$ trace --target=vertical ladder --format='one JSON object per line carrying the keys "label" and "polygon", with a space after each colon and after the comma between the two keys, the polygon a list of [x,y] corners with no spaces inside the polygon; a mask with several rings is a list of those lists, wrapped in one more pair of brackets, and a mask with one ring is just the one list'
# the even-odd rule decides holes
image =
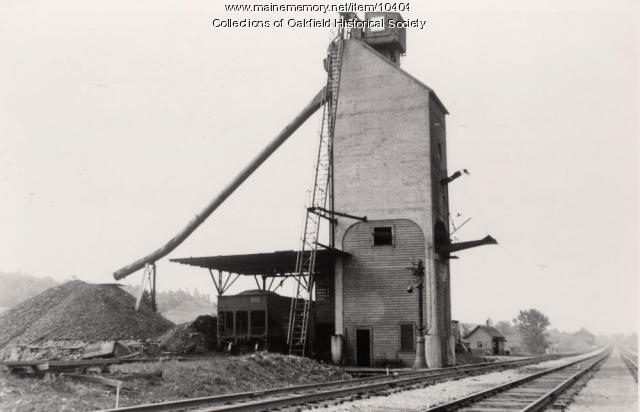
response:
{"label": "vertical ladder", "polygon": [[297,283],[296,294],[291,304],[287,340],[290,354],[304,356],[306,351],[308,331],[311,316],[314,285],[314,275],[320,225],[322,216],[316,212],[316,208],[326,209],[331,189],[330,185],[332,170],[332,149],[340,79],[340,74],[344,41],[342,31],[330,44],[326,61],[327,83],[325,90],[325,99],[318,151],[315,167],[314,187],[311,193],[311,203],[307,207],[304,229],[301,240],[301,246],[297,256],[295,279]]}

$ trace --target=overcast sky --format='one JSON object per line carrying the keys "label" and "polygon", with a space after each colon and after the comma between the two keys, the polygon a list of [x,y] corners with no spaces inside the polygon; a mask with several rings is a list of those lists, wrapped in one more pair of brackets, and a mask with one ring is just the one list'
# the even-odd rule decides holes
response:
{"label": "overcast sky", "polygon": [[[1,1],[0,10],[0,269],[65,280],[73,276],[91,282],[111,282],[113,271],[162,245],[189,221],[318,91],[325,81],[322,62],[331,33],[330,29],[213,29],[212,18],[268,20],[281,16],[225,14],[222,1]],[[472,173],[450,185],[451,211],[457,224],[472,219],[454,235],[460,242],[492,234],[501,244],[463,251],[452,265],[453,318],[466,322],[512,319],[520,309],[537,308],[549,316],[553,327],[572,331],[584,326],[595,332],[631,331],[637,322],[639,81],[640,19],[636,1],[422,1],[413,1],[404,18],[428,20],[424,30],[409,30],[404,69],[434,89],[447,108],[448,163],[451,170],[466,168]],[[313,157],[320,120],[316,114],[170,257],[228,254],[297,249],[306,189],[310,188]],[[158,265],[159,289],[194,288],[214,294],[208,273],[163,260]],[[294,14],[280,17],[338,17]],[[138,284],[140,273],[127,279]]]}

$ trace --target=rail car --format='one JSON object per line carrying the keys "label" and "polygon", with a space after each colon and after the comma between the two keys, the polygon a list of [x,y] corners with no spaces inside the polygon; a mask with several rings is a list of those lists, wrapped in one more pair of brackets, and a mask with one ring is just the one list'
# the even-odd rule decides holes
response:
{"label": "rail car", "polygon": [[279,295],[273,292],[261,290],[248,290],[235,295],[219,296],[218,301],[218,343],[221,350],[238,351],[255,350],[284,351],[286,347],[286,339],[292,298]]}

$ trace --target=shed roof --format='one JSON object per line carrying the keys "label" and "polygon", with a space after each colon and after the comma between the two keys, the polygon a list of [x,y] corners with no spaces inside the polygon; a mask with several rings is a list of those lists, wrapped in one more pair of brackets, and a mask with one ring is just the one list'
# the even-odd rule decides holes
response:
{"label": "shed roof", "polygon": [[465,336],[465,339],[467,339],[477,331],[481,330],[482,331],[483,331],[491,337],[495,339],[502,340],[506,340],[506,337],[499,331],[496,328],[489,326],[480,325],[475,327],[472,331]]}
{"label": "shed roof", "polygon": [[[215,270],[245,275],[284,276],[295,273],[298,251],[289,250],[287,251],[279,251],[268,253],[263,253],[236,255],[228,255],[201,257],[194,257],[170,259],[174,262]],[[316,267],[318,272],[325,270],[333,264],[333,259],[337,256],[349,256],[348,253],[335,249],[319,249],[316,253]]]}
{"label": "shed roof", "polygon": [[253,289],[251,290],[242,291],[234,296],[249,296],[264,295],[277,296],[281,296],[273,291],[257,289]]}

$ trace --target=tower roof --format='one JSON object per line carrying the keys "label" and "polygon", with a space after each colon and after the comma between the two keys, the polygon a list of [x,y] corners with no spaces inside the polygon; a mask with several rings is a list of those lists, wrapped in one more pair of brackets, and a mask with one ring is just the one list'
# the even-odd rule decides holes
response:
{"label": "tower roof", "polygon": [[403,69],[386,58],[372,47],[364,42],[356,40],[349,40],[356,43],[372,52],[373,54],[384,62],[392,67],[400,73],[410,79],[417,84],[427,90],[436,103],[441,107],[445,114],[450,114],[446,108],[433,89],[428,86],[424,83]]}

